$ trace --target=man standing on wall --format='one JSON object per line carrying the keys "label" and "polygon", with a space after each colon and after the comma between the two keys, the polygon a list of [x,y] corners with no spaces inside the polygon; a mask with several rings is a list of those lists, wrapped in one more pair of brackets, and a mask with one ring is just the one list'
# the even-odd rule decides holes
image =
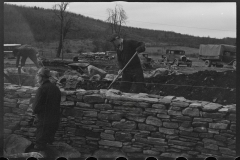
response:
{"label": "man standing on wall", "polygon": [[[120,90],[123,92],[128,92],[137,93],[144,92],[146,91],[146,87],[144,83],[144,79],[142,67],[138,55],[135,55],[135,56],[128,65],[123,72],[121,85],[120,86]],[[120,72],[136,52],[140,53],[145,51],[145,45],[143,42],[139,42],[135,40],[129,40],[121,38],[118,34],[112,34],[114,35],[110,36],[109,41],[113,43],[117,52],[117,57],[120,70],[118,73],[120,73]],[[132,82],[137,82],[135,83],[137,84],[132,86]]]}
{"label": "man standing on wall", "polygon": [[33,105],[33,114],[35,114],[37,119],[36,126],[37,127],[36,134],[36,143],[34,147],[35,151],[42,151],[46,148],[46,144],[51,144],[54,140],[54,136],[58,128],[60,119],[60,109],[61,93],[58,87],[50,82],[49,80],[50,74],[50,70],[44,67],[38,70],[37,75],[36,74],[37,81],[40,85],[40,86],[37,91],[35,99]]}

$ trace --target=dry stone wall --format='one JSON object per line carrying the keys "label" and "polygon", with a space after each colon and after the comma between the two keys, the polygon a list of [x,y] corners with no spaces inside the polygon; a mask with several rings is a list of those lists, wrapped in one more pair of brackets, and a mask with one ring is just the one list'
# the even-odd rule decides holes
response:
{"label": "dry stone wall", "polygon": [[[144,157],[149,156],[176,157],[180,156],[189,157],[206,157],[210,156],[221,157],[236,157],[236,104],[224,105],[202,101],[188,100],[182,97],[150,95],[142,93],[136,94],[122,93],[116,90],[86,90],[66,91],[61,89],[62,96],[61,103],[61,108],[62,114],[60,126],[55,136],[55,140],[68,143],[75,148],[82,154],[89,154],[101,149],[108,149],[114,151],[120,151],[129,157]],[[34,134],[36,129],[32,124],[33,119],[31,107],[37,88],[35,87],[23,86],[21,87],[5,83],[4,86],[4,133],[5,137],[12,133],[24,136],[32,141],[35,140]]]}

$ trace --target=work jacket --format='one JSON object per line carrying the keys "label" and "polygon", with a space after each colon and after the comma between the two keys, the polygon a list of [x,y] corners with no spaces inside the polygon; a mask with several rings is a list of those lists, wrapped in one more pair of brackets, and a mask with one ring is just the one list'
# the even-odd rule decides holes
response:
{"label": "work jacket", "polygon": [[[145,50],[145,44],[143,42],[139,42],[134,40],[123,40],[122,45],[122,50],[121,50],[118,48],[116,48],[118,61],[119,67],[121,70],[125,66],[135,53],[137,51],[139,53],[144,52]],[[131,61],[125,69],[124,71],[127,71],[137,69],[142,69],[140,60],[137,54]]]}
{"label": "work jacket", "polygon": [[60,107],[61,97],[61,93],[58,87],[50,82],[48,79],[47,81],[43,82],[43,83],[38,89],[34,100],[33,107],[33,114],[37,115],[38,120],[40,124],[55,124],[59,122],[60,114]]}

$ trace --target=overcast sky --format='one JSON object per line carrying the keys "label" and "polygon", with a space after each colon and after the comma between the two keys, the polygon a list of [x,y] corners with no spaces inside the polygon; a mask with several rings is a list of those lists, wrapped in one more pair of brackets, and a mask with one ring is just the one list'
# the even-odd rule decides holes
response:
{"label": "overcast sky", "polygon": [[[69,11],[96,19],[99,19],[105,21],[107,18],[107,8],[114,9],[115,5],[118,4],[122,6],[126,13],[128,17],[126,25],[127,26],[150,29],[158,30],[171,31],[178,33],[185,34],[202,37],[220,38],[229,37],[236,38],[236,2],[205,2],[207,3],[199,2],[200,3],[192,2],[134,2],[130,2],[116,1],[114,2],[73,2],[69,4],[68,12]],[[58,4],[61,2],[5,2],[12,4],[30,6],[36,6],[45,8],[52,9],[54,4]]]}

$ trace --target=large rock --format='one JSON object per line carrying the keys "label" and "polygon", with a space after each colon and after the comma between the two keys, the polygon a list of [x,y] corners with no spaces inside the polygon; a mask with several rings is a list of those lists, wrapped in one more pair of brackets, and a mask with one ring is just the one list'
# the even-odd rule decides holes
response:
{"label": "large rock", "polygon": [[12,134],[8,136],[5,141],[4,149],[7,155],[15,154],[20,153],[24,153],[26,148],[31,145],[32,142],[25,138],[15,134]]}
{"label": "large rock", "polygon": [[64,157],[68,159],[69,158],[80,158],[81,156],[80,152],[78,151],[77,150],[66,143],[62,142],[54,142],[53,145],[49,146],[47,149],[46,153],[47,157],[52,158]]}
{"label": "large rock", "polygon": [[210,104],[205,104],[207,105],[203,106],[202,110],[206,112],[212,112],[216,111],[222,107],[222,105],[215,103],[208,103]]}

